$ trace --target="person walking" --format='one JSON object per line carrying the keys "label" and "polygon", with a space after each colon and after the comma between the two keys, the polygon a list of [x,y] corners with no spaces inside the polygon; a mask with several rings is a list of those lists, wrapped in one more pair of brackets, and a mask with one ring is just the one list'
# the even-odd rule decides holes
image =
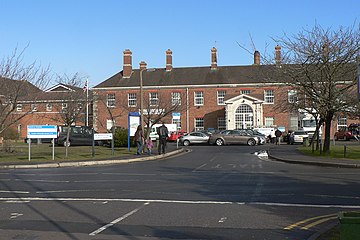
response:
{"label": "person walking", "polygon": [[141,125],[140,124],[137,128],[136,132],[135,133],[135,139],[137,147],[137,155],[141,155],[142,154],[143,146],[144,137]]}
{"label": "person walking", "polygon": [[164,123],[163,122],[161,127],[157,128],[157,132],[159,136],[159,140],[158,151],[159,154],[165,154],[167,140],[169,136],[168,135],[168,130]]}
{"label": "person walking", "polygon": [[276,139],[274,140],[276,141],[275,144],[278,145],[280,144],[280,137],[282,136],[282,132],[278,129],[276,129],[275,134]]}
{"label": "person walking", "polygon": [[151,137],[147,137],[149,138],[145,141],[147,149],[148,149],[148,155],[151,155],[152,153],[153,143]]}

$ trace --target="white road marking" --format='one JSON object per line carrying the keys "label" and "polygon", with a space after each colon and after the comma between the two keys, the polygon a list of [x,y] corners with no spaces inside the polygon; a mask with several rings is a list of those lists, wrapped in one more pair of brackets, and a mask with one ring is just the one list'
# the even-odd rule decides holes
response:
{"label": "white road marking", "polygon": [[190,204],[216,204],[223,205],[227,204],[246,205],[270,206],[291,207],[301,207],[324,208],[343,208],[356,209],[360,209],[360,205],[333,205],[311,204],[289,203],[264,202],[240,202],[218,201],[202,201],[180,200],[174,200],[152,199],[132,199],[110,198],[52,198],[30,197],[25,197],[21,198],[0,198],[0,201],[4,201],[8,202],[9,201],[81,201],[104,202],[106,201],[111,202],[138,202],[161,203],[167,203]]}
{"label": "white road marking", "polygon": [[221,223],[225,222],[227,219],[227,217],[223,217],[217,222]]}
{"label": "white road marking", "polygon": [[23,191],[12,191],[0,190],[0,193],[9,193],[24,194],[28,194],[31,192]]}
{"label": "white road marking", "polygon": [[23,201],[24,200],[11,200],[7,201],[4,202],[8,203],[28,203],[31,201],[27,200]]}
{"label": "white road marking", "polygon": [[10,219],[14,219],[18,217],[24,215],[20,213],[11,213],[11,215]]}
{"label": "white road marking", "polygon": [[195,172],[201,168],[206,166],[208,164],[204,163],[206,164],[203,164],[200,166],[194,169],[192,172]]}
{"label": "white road marking", "polygon": [[59,193],[76,192],[91,192],[95,191],[98,192],[102,191],[107,192],[111,192],[109,191],[113,192],[116,190],[114,189],[81,189],[77,190],[62,190],[46,191],[37,191],[36,194],[49,193]]}
{"label": "white road marking", "polygon": [[124,215],[123,216],[118,218],[96,230],[90,233],[89,235],[93,236],[98,234],[110,227],[123,220],[132,215],[141,209],[145,207],[145,206],[150,204],[148,201],[141,206]]}

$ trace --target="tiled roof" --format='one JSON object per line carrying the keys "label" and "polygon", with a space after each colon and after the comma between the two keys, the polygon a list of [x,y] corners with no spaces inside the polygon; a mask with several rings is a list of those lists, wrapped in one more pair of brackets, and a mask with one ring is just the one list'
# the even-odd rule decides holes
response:
{"label": "tiled roof", "polygon": [[[209,85],[232,84],[270,83],[271,82],[267,76],[267,73],[273,71],[275,66],[271,65],[252,65],[248,66],[229,66],[217,67],[216,71],[208,67],[173,68],[171,71],[166,71],[165,68],[151,69],[143,71],[143,86],[168,86],[191,85]],[[99,88],[125,87],[138,87],[140,83],[140,69],[134,69],[130,78],[123,78],[122,71],[118,73],[94,87],[94,89]],[[285,82],[284,77],[279,81]]]}

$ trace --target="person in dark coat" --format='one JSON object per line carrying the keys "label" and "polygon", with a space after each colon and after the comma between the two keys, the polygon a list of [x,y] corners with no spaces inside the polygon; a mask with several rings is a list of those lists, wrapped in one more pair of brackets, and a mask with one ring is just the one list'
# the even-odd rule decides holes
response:
{"label": "person in dark coat", "polygon": [[169,133],[167,128],[164,123],[158,129],[157,127],[157,131],[159,138],[158,153],[161,154],[165,154],[166,148],[167,138],[168,140],[169,135],[168,135]]}
{"label": "person in dark coat", "polygon": [[278,128],[275,132],[275,138],[276,136],[275,143],[277,145],[281,144],[280,143],[280,138],[282,135],[282,133]]}
{"label": "person in dark coat", "polygon": [[141,125],[140,124],[137,128],[137,129],[135,133],[135,139],[137,147],[137,155],[141,155],[143,150],[144,138],[144,137]]}

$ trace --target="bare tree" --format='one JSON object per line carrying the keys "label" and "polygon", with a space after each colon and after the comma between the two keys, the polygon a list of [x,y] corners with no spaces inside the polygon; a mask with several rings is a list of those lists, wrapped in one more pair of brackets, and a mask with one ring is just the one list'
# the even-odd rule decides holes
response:
{"label": "bare tree", "polygon": [[86,94],[81,86],[85,80],[78,73],[74,73],[76,74],[70,76],[66,74],[57,76],[57,82],[63,84],[69,88],[69,91],[61,94],[62,103],[55,106],[55,109],[58,113],[54,120],[62,122],[67,128],[67,132],[65,148],[65,154],[67,158],[68,152],[70,132],[70,126],[77,122],[83,122],[83,118],[85,111],[85,107],[88,103],[90,99],[87,99]]}
{"label": "bare tree", "polygon": [[143,114],[145,126],[146,127],[145,138],[147,139],[153,126],[167,119],[171,116],[173,112],[181,112],[186,110],[186,104],[184,103],[185,95],[183,92],[177,92],[178,95],[176,99],[172,99],[171,97],[167,96],[165,92],[157,92],[159,98],[144,98],[144,110]]}
{"label": "bare tree", "polygon": [[16,48],[11,56],[3,58],[0,62],[0,134],[1,134],[18,122],[27,115],[32,112],[32,108],[23,108],[21,112],[17,112],[14,114],[17,108],[25,99],[28,102],[35,102],[37,97],[42,90],[40,90],[46,88],[51,79],[50,74],[50,67],[41,68],[36,62],[26,65],[23,60],[25,48],[19,52],[17,48]]}
{"label": "bare tree", "polygon": [[281,62],[275,63],[279,66],[276,69],[278,73],[273,76],[280,77],[285,77],[296,92],[297,100],[293,102],[292,109],[302,109],[318,118],[318,129],[321,125],[325,124],[323,152],[328,153],[330,149],[330,138],[331,122],[336,114],[349,112],[352,113],[359,112],[359,106],[355,90],[357,81],[356,59],[360,54],[360,24],[349,27],[341,27],[337,30],[325,29],[316,24],[311,30],[304,30],[293,36],[283,36],[274,40],[282,46],[282,53]]}

